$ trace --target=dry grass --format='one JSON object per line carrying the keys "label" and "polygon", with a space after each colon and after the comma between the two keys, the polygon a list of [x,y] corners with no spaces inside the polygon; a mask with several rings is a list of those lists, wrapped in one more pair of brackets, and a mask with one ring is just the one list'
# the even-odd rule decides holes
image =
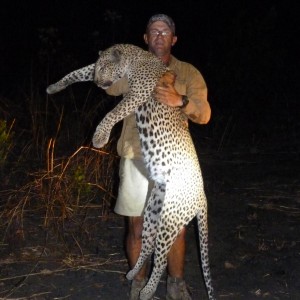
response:
{"label": "dry grass", "polygon": [[32,226],[42,231],[47,241],[49,236],[65,243],[66,234],[71,235],[78,249],[82,248],[79,238],[80,234],[91,235],[93,224],[91,215],[106,216],[115,198],[117,182],[118,157],[115,152],[117,135],[112,134],[110,143],[100,150],[87,146],[91,135],[101,118],[100,114],[108,111],[113,102],[91,88],[87,93],[74,93],[70,88],[70,93],[53,98],[41,93],[47,84],[31,78],[29,86],[12,99],[0,97],[0,119],[1,123],[0,148],[0,174],[1,178],[0,189],[0,238],[3,244],[8,243],[12,249],[19,248],[27,241],[31,234],[30,230]]}
{"label": "dry grass", "polygon": [[[23,269],[1,277],[0,286],[9,288],[1,291],[2,299],[10,299],[32,277],[49,276],[72,271],[76,272],[82,270],[98,272],[113,272],[114,265],[126,264],[126,259],[121,260],[112,254],[107,257],[100,257],[87,247],[95,237],[99,232],[96,227],[108,216],[112,203],[115,198],[115,188],[117,184],[118,157],[115,153],[115,139],[113,135],[111,142],[101,151],[88,146],[79,146],[71,155],[64,157],[57,157],[56,148],[58,143],[56,138],[50,138],[43,149],[46,153],[40,156],[45,157],[44,168],[37,168],[35,163],[26,170],[23,163],[10,165],[10,172],[2,186],[6,187],[0,191],[0,230],[1,234],[0,251],[2,255],[1,265],[5,270],[23,265]],[[32,148],[24,147],[21,151],[22,158],[27,157],[28,153],[32,152]],[[48,293],[32,293],[33,299],[43,299]],[[18,181],[14,174],[21,174],[22,179]],[[39,269],[42,264],[44,269]],[[6,170],[2,170],[4,175]]]}
{"label": "dry grass", "polygon": [[117,167],[118,158],[109,152],[98,150],[88,147],[82,146],[75,151],[72,155],[64,159],[59,159],[55,160],[51,152],[48,156],[47,169],[39,171],[29,175],[30,181],[17,190],[7,190],[1,191],[1,198],[8,200],[2,203],[0,212],[1,222],[5,238],[10,231],[24,239],[24,218],[33,214],[38,215],[41,220],[41,225],[45,228],[55,227],[60,228],[64,220],[75,218],[79,214],[81,215],[89,209],[95,209],[99,210],[100,214],[105,215],[109,208],[111,199],[115,197],[113,193],[115,178],[115,173],[114,171]]}

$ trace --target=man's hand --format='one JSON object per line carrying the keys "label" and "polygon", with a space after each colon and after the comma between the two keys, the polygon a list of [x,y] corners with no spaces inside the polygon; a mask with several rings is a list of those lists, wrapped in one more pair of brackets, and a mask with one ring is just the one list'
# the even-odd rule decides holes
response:
{"label": "man's hand", "polygon": [[182,96],[178,93],[174,87],[175,79],[176,79],[176,75],[175,73],[171,71],[166,71],[160,79],[156,86],[154,90],[154,96],[156,100],[171,107],[178,107],[182,105]]}

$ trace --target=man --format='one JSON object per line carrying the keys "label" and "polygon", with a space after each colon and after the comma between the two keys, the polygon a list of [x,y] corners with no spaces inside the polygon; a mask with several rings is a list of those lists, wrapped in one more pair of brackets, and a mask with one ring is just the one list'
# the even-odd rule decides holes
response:
{"label": "man", "polygon": [[[207,100],[207,90],[205,82],[199,71],[190,64],[177,60],[171,53],[171,48],[176,44],[175,25],[173,21],[168,15],[158,14],[151,17],[147,25],[144,41],[148,46],[148,50],[162,60],[176,75],[175,85],[169,84],[157,84],[154,93],[156,100],[172,107],[180,107],[184,118],[199,124],[205,124],[209,121],[211,114],[210,106]],[[134,114],[124,119],[121,136],[118,142],[118,152],[121,157],[120,166],[120,184],[118,197],[114,212],[128,217],[128,233],[126,239],[126,249],[130,268],[134,267],[140,253],[142,241],[143,217],[143,210],[153,184],[149,179],[142,157],[139,138]],[[185,241],[186,229],[183,229],[177,238],[168,255],[167,300],[184,300],[191,299],[186,287],[184,279]],[[130,300],[139,299],[139,292],[146,284],[148,272],[148,266],[144,266],[132,282],[130,294]],[[123,78],[106,91],[111,95],[119,95],[128,92],[127,78]]]}

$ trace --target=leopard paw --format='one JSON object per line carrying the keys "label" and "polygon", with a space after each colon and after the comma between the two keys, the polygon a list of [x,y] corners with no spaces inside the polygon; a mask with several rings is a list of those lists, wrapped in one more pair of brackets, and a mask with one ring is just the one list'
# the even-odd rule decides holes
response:
{"label": "leopard paw", "polygon": [[102,130],[102,129],[97,127],[97,128],[93,136],[92,142],[94,147],[97,148],[101,148],[105,146],[108,142],[110,134]]}

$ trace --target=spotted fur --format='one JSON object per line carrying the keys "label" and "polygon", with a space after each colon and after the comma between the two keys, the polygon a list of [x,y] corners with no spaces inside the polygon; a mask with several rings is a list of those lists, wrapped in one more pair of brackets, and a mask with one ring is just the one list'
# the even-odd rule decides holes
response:
{"label": "spotted fur", "polygon": [[135,266],[127,275],[128,280],[132,280],[154,251],[154,266],[149,280],[140,293],[140,300],[152,299],[167,263],[167,255],[179,232],[196,216],[198,224],[202,267],[209,298],[214,299],[209,265],[208,250],[207,202],[204,190],[203,181],[197,155],[186,123],[179,108],[172,108],[156,101],[152,96],[153,89],[166,70],[166,68],[160,60],[148,52],[130,44],[117,44],[100,53],[97,63],[71,73],[58,82],[47,89],[47,93],[54,93],[77,81],[93,80],[101,88],[105,89],[124,76],[128,77],[129,91],[115,108],[107,114],[97,127],[93,137],[93,145],[98,148],[103,147],[108,141],[112,127],[118,122],[131,113],[135,112],[143,156],[149,173],[155,184],[145,209],[142,239],[142,249],[138,260]]}

